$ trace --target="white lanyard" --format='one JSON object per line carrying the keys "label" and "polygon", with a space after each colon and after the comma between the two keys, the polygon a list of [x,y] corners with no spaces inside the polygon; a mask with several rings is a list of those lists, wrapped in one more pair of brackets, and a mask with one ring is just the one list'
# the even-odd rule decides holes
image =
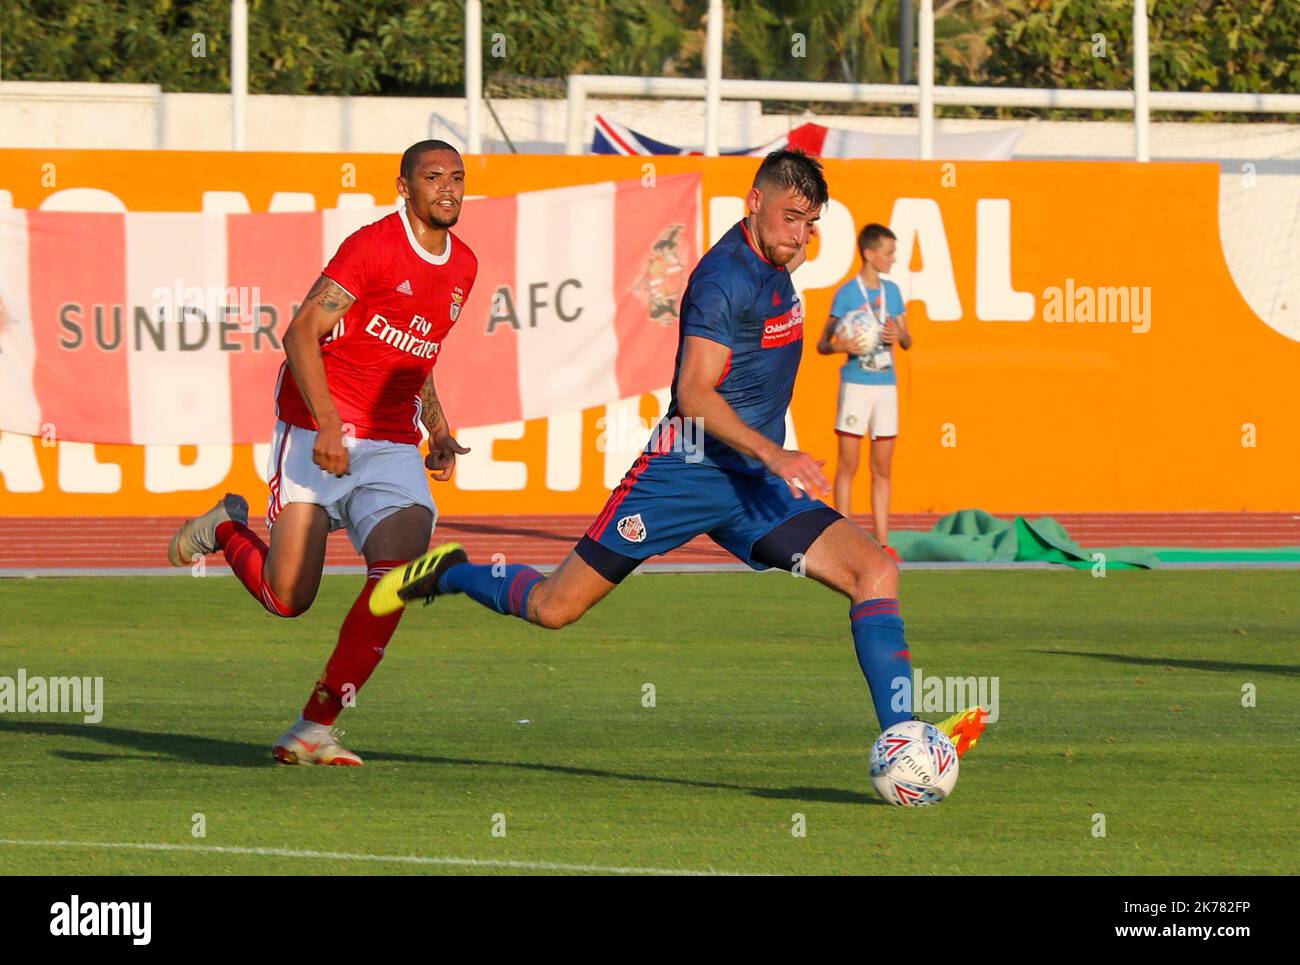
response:
{"label": "white lanyard", "polygon": [[[883,280],[880,285],[879,292],[877,318],[883,325],[887,320],[887,316],[885,310],[885,292]],[[870,300],[868,292],[860,276],[854,276],[865,303],[870,309]]]}

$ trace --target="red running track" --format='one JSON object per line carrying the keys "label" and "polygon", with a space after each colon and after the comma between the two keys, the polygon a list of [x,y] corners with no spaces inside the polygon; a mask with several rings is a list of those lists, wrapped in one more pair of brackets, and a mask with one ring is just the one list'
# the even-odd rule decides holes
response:
{"label": "red running track", "polygon": [[[154,568],[167,566],[166,547],[181,519],[172,517],[0,517],[0,569],[95,568]],[[1050,513],[1082,546],[1181,546],[1206,548],[1300,546],[1300,513],[1194,513],[1106,514]],[[507,560],[544,565],[558,563],[590,524],[590,516],[517,515],[513,516],[463,516],[440,521],[434,542],[453,540],[464,544],[473,559],[487,559],[494,553],[504,553]],[[688,564],[735,563],[734,559],[704,536],[662,558],[663,562]],[[326,564],[333,566],[360,566],[360,561],[343,533],[337,531],[329,539]],[[907,514],[893,517],[894,529],[929,530],[938,517],[934,514]],[[210,566],[225,567],[224,560],[217,556],[209,558]],[[259,518],[252,526],[265,538],[265,525]],[[856,516],[857,522],[870,526],[870,516]]]}

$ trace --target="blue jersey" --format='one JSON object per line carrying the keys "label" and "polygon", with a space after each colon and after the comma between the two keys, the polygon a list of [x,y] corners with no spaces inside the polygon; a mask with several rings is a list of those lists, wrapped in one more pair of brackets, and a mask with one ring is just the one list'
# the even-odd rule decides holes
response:
{"label": "blue jersey", "polygon": [[[672,389],[672,400],[660,430],[652,436],[650,447],[659,447],[667,456],[758,476],[767,472],[760,460],[746,456],[704,431],[702,459],[700,451],[687,451],[675,440],[669,445],[668,432],[681,432],[677,385],[686,336],[698,336],[725,345],[730,351],[729,361],[715,389],[746,424],[780,446],[784,444],[786,416],[802,354],[803,308],[786,268],[772,264],[750,246],[744,220],[728,231],[703,257],[690,277],[681,305],[679,340]],[[686,441],[700,442],[688,428]]]}
{"label": "blue jersey", "polygon": [[[830,315],[835,318],[842,318],[867,303],[877,317],[881,317],[882,293],[884,316],[898,318],[904,314],[905,306],[898,286],[890,280],[881,279],[882,288],[866,289],[860,279],[856,276],[837,290],[833,300]],[[892,365],[882,369],[865,367],[858,356],[850,356],[841,369],[841,381],[859,384],[896,385],[897,381],[896,373]]]}

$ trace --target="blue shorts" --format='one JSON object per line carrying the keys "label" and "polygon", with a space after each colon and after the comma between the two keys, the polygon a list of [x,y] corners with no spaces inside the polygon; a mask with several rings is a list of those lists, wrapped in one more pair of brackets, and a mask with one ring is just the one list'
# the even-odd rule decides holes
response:
{"label": "blue shorts", "polygon": [[773,567],[791,570],[825,528],[843,517],[835,510],[813,497],[794,498],[785,482],[772,474],[757,476],[729,471],[710,464],[687,462],[670,453],[639,456],[575,549],[580,557],[611,582],[619,582],[646,559],[668,552],[704,533],[752,569],[761,570]]}

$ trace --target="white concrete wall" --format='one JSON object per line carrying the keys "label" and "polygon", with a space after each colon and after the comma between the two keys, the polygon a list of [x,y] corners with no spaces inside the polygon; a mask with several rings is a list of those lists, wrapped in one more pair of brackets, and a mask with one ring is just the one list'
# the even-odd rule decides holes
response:
{"label": "white concrete wall", "polygon": [[[73,84],[0,82],[0,147],[225,150],[231,147],[231,97],[225,93],[162,93],[156,85]],[[254,95],[249,97],[247,143],[250,150],[332,152],[336,151],[401,152],[414,141],[432,134],[459,144],[467,121],[464,98],[411,98]],[[588,131],[597,113],[605,113],[668,142],[703,140],[702,101],[610,101],[593,99],[588,102]],[[530,100],[493,100],[492,105],[512,142],[551,145],[562,154],[566,127],[566,104],[564,100],[534,99]],[[783,120],[763,117],[757,102],[724,103],[724,148],[753,146],[787,129]],[[484,111],[485,132],[493,150],[509,151],[496,120]]]}
{"label": "white concrete wall", "polygon": [[149,149],[161,146],[158,85],[107,85],[88,83],[58,83],[0,82],[0,147],[38,148],[50,147]]}

